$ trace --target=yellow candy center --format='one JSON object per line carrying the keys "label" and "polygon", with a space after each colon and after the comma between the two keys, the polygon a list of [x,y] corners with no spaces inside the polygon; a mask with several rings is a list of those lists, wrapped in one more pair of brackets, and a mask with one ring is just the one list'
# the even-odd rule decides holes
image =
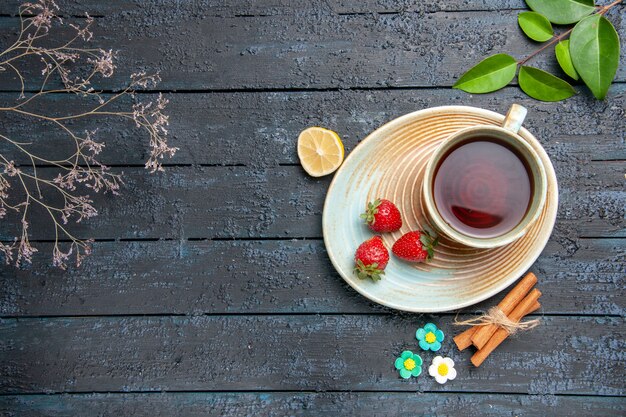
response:
{"label": "yellow candy center", "polygon": [[403,364],[405,369],[409,371],[411,371],[415,368],[416,364],[414,360],[411,358],[409,358],[405,360]]}
{"label": "yellow candy center", "polygon": [[436,341],[436,337],[434,333],[432,332],[430,332],[425,335],[425,341],[428,343],[433,343]]}
{"label": "yellow candy center", "polygon": [[440,376],[445,376],[448,374],[449,370],[448,366],[444,363],[443,363],[438,366],[437,370]]}

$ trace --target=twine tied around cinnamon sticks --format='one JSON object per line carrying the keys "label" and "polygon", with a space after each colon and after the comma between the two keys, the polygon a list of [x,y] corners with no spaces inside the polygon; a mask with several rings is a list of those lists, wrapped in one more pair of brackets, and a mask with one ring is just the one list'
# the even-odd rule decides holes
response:
{"label": "twine tied around cinnamon sticks", "polygon": [[498,305],[490,309],[487,314],[480,317],[454,323],[460,325],[468,325],[472,326],[454,338],[455,343],[461,351],[473,344],[478,349],[470,360],[478,368],[490,353],[510,335],[522,330],[528,330],[540,324],[538,319],[521,322],[522,318],[540,308],[538,300],[541,295],[540,291],[533,287],[537,282],[537,278],[533,273],[529,273],[512,289]]}
{"label": "twine tied around cinnamon sticks", "polygon": [[492,324],[496,326],[504,329],[511,335],[513,335],[519,331],[529,330],[539,325],[541,320],[537,319],[534,319],[521,322],[516,322],[508,318],[508,317],[497,305],[489,309],[486,314],[476,318],[460,321],[455,318],[454,325],[465,326],[480,326]]}

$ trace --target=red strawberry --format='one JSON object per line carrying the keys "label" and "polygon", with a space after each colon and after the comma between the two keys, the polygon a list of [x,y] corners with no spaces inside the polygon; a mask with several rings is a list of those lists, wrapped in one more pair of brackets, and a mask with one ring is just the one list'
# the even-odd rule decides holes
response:
{"label": "red strawberry", "polygon": [[354,269],[355,272],[360,279],[370,278],[374,282],[381,279],[380,275],[384,275],[384,270],[389,260],[389,251],[386,249],[380,236],[375,236],[361,244],[356,251],[355,256],[355,261],[356,265]]}
{"label": "red strawberry", "polygon": [[391,201],[384,199],[377,199],[373,202],[370,202],[365,213],[361,214],[361,218],[365,219],[365,223],[368,224],[369,228],[375,232],[379,233],[392,232],[399,230],[402,225],[401,215],[397,207]]}
{"label": "red strawberry", "polygon": [[421,262],[432,259],[434,252],[433,248],[438,244],[438,238],[434,238],[426,232],[414,231],[405,234],[395,242],[392,248],[392,252],[398,257],[404,260],[412,262]]}

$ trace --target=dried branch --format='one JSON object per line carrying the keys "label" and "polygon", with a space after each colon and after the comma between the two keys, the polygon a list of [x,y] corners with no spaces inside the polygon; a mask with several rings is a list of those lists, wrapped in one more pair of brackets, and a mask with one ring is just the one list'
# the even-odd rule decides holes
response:
{"label": "dried branch", "polygon": [[[70,258],[74,257],[77,267],[90,251],[92,240],[77,238],[68,229],[69,222],[77,223],[98,215],[89,193],[110,193],[116,196],[123,182],[122,174],[113,173],[97,159],[105,146],[105,142],[97,140],[97,129],[78,133],[72,126],[74,121],[85,118],[108,117],[133,123],[149,136],[150,154],[145,165],[150,172],[163,171],[161,159],[173,156],[178,148],[168,146],[168,116],[163,113],[168,102],[160,93],[155,101],[141,102],[134,93],[138,90],[154,87],[160,80],[159,74],[133,73],[126,88],[107,97],[95,89],[92,84],[98,77],[107,78],[114,74],[117,51],[83,47],[93,36],[91,28],[95,21],[87,15],[82,25],[65,24],[57,14],[59,8],[53,0],[40,0],[35,3],[25,3],[20,6],[20,31],[15,42],[0,53],[0,74],[14,74],[19,82],[19,95],[14,105],[0,108],[0,115],[14,113],[26,118],[34,123],[51,123],[64,133],[64,138],[72,144],[70,153],[53,161],[37,150],[37,143],[21,143],[5,132],[0,132],[0,142],[6,142],[0,149],[11,150],[0,154],[0,220],[14,213],[22,232],[11,242],[0,242],[0,250],[7,264],[18,266],[32,262],[32,256],[38,250],[30,244],[30,207],[40,206],[56,232],[52,256],[53,265],[65,269]],[[30,109],[47,94],[74,94],[88,103],[94,102],[88,110],[60,116]],[[36,92],[27,92],[28,83],[20,67],[26,62],[32,64],[32,58],[38,58],[42,62],[41,85]],[[53,30],[63,26],[71,28],[74,32],[70,39],[51,47]],[[133,97],[135,103],[126,111],[112,108],[112,104],[125,96]],[[38,174],[37,168],[43,166],[52,167],[56,172],[55,178],[45,178]],[[31,163],[20,167],[11,156],[22,155]],[[49,84],[59,79],[62,87],[48,88]],[[74,72],[77,68],[87,69],[86,76]],[[51,196],[62,203],[51,204]]]}

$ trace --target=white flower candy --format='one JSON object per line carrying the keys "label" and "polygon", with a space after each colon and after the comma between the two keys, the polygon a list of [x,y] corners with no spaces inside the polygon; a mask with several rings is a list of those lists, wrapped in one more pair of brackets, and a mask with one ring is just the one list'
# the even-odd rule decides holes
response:
{"label": "white flower candy", "polygon": [[446,381],[456,379],[457,373],[454,367],[454,361],[448,357],[444,358],[441,356],[436,356],[432,361],[432,363],[429,368],[429,374],[434,377],[436,381],[440,384],[444,384]]}

